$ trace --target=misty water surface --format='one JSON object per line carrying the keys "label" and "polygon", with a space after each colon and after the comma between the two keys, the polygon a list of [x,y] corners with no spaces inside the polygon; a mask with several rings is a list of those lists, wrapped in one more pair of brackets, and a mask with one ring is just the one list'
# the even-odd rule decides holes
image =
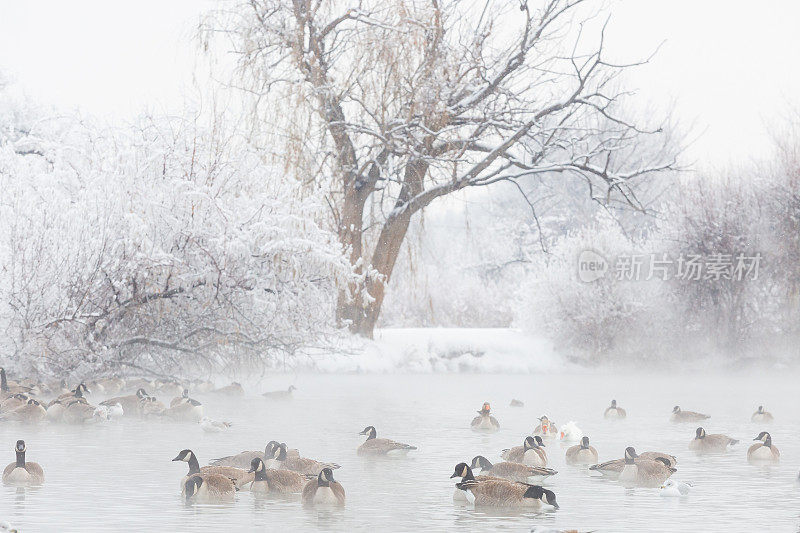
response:
{"label": "misty water surface", "polygon": [[[713,377],[664,375],[656,376],[572,375],[367,375],[361,376],[319,375],[276,378],[260,390],[276,389],[293,382],[298,386],[293,402],[271,403],[258,396],[255,387],[244,400],[199,395],[211,417],[233,421],[231,432],[207,435],[198,426],[127,420],[94,427],[0,425],[0,461],[12,462],[14,440],[24,438],[28,446],[28,459],[44,466],[47,482],[41,489],[1,488],[0,516],[26,533],[40,531],[343,531],[494,530],[527,531],[536,524],[603,531],[709,531],[757,529],[773,531],[796,531],[800,522],[798,475],[800,447],[797,442],[800,416],[795,375]],[[625,446],[669,452],[678,456],[676,479],[694,482],[694,491],[685,499],[662,499],[654,488],[629,490],[617,484],[589,476],[587,471],[564,465],[562,443],[548,444],[549,466],[560,471],[545,484],[555,491],[562,509],[549,513],[489,512],[456,506],[452,501],[454,464],[480,454],[497,461],[500,449],[520,444],[542,413],[561,424],[573,419],[590,438],[603,460],[621,457]],[[262,499],[241,491],[232,506],[188,505],[181,501],[179,483],[187,464],[170,462],[180,449],[192,448],[201,461],[250,449],[262,449],[270,439],[283,440],[309,457],[341,463],[335,474],[348,493],[344,510],[305,510],[296,499]],[[670,409],[676,404],[713,415],[705,426],[709,433],[723,432],[743,442],[725,456],[698,458],[686,450],[696,426],[669,424]],[[763,404],[777,417],[770,430],[783,459],[777,467],[756,467],[746,464],[746,448],[762,427],[748,422],[757,404]],[[416,445],[420,449],[406,460],[369,460],[356,456],[356,448],[364,439],[356,434],[367,425],[375,425],[379,435]],[[503,429],[494,435],[475,434],[468,424],[483,401],[490,401]],[[604,422],[602,412],[613,397],[629,412],[627,421]],[[525,401],[525,408],[507,407],[513,397]]]}

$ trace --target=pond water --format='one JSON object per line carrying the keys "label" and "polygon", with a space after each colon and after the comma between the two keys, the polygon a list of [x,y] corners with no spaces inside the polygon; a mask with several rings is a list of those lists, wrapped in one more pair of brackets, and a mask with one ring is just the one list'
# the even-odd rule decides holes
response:
{"label": "pond water", "polygon": [[[255,387],[243,400],[197,394],[210,417],[232,421],[234,427],[226,433],[208,434],[195,425],[123,419],[100,426],[80,427],[44,424],[32,427],[7,422],[0,424],[0,467],[14,460],[14,441],[26,439],[29,460],[39,462],[46,471],[46,484],[37,490],[1,487],[0,516],[24,532],[49,531],[313,531],[528,530],[536,526],[602,531],[740,531],[744,530],[797,531],[800,524],[800,487],[796,482],[800,460],[800,408],[796,375],[707,377],[699,375],[438,375],[306,375],[277,377],[262,390],[282,388],[293,382],[298,388],[292,401],[274,403],[260,397]],[[556,492],[561,510],[542,513],[476,510],[453,504],[453,466],[480,454],[497,461],[501,449],[520,444],[544,413],[560,424],[575,420],[605,460],[621,457],[626,446],[678,455],[676,479],[695,484],[688,498],[660,498],[658,489],[627,489],[617,483],[590,476],[586,469],[564,465],[564,443],[548,443],[549,466],[560,472],[543,484]],[[306,456],[343,465],[334,473],[347,492],[347,506],[341,510],[304,509],[297,498],[265,499],[240,491],[233,505],[188,505],[180,498],[179,481],[188,469],[185,463],[170,462],[180,449],[191,448],[203,465],[212,458],[263,447],[272,438],[296,447]],[[668,417],[674,404],[713,415],[704,425],[709,433],[723,432],[742,441],[732,451],[722,456],[696,457],[686,449],[696,426],[671,424]],[[777,420],[768,428],[782,453],[782,463],[772,467],[753,467],[746,462],[746,449],[762,427],[749,421],[757,405],[764,404]],[[357,432],[372,424],[381,436],[416,445],[420,449],[405,459],[371,460],[355,455],[363,439]],[[468,424],[484,401],[490,401],[502,430],[489,435],[473,433]],[[601,414],[613,397],[629,411],[627,420],[606,422]],[[526,402],[523,408],[508,407],[512,397]]]}

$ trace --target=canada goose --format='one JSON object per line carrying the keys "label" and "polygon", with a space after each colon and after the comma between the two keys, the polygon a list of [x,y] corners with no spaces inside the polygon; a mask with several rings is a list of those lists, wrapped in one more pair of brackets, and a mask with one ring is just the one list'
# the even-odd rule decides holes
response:
{"label": "canada goose", "polygon": [[577,426],[575,422],[571,421],[561,427],[559,432],[559,436],[562,441],[571,442],[580,442],[584,435],[581,429]]}
{"label": "canada goose", "polygon": [[381,438],[376,438],[376,430],[373,426],[369,426],[357,434],[367,436],[367,440],[358,447],[357,454],[361,456],[405,456],[409,451],[418,449],[417,447],[387,439]]}
{"label": "canada goose", "polygon": [[661,458],[653,459],[644,459],[640,458],[633,447],[628,447],[625,451],[625,464],[619,476],[619,481],[625,484],[647,487],[659,487],[677,470],[669,465],[669,461]]}
{"label": "canada goose", "polygon": [[535,467],[513,462],[503,462],[492,464],[486,457],[478,455],[472,459],[471,469],[480,468],[482,474],[519,482],[532,483],[540,482],[548,477],[557,474],[557,471],[547,468]]}
{"label": "canada goose", "polygon": [[473,419],[471,423],[471,428],[476,431],[496,431],[500,429],[500,424],[491,414],[491,408],[489,402],[485,402],[482,406],[481,410],[477,411],[478,416]]}
{"label": "canada goose", "polygon": [[71,400],[77,398],[85,398],[86,394],[91,393],[91,390],[87,387],[85,383],[81,382],[76,388],[66,393],[60,395],[55,399],[63,401],[66,400]]}
{"label": "canada goose", "polygon": [[285,494],[298,493],[302,492],[306,484],[306,478],[299,473],[288,470],[267,469],[261,458],[254,458],[251,462],[251,466],[248,472],[254,474],[254,480],[251,484],[250,488],[251,492],[264,494],[269,493]]}
{"label": "canada goose", "polygon": [[673,409],[670,421],[675,423],[682,422],[691,422],[698,421],[710,418],[711,416],[691,411],[683,411],[680,407],[676,405]]}
{"label": "canada goose", "polygon": [[226,386],[210,391],[214,393],[227,395],[230,396],[242,396],[246,394],[241,384],[237,382],[233,382]]}
{"label": "canada goose", "polygon": [[340,465],[333,463],[323,463],[309,458],[299,457],[291,457],[287,455],[287,447],[285,443],[280,443],[273,453],[273,457],[277,462],[276,467],[294,471],[304,475],[314,475],[324,469],[335,469],[340,468]]}
{"label": "canada goose", "polygon": [[688,495],[692,487],[691,483],[687,483],[668,479],[661,487],[659,493],[660,497],[683,497]]}
{"label": "canada goose", "polygon": [[617,400],[613,399],[610,406],[605,410],[604,414],[604,418],[609,419],[624,419],[627,415],[626,410],[617,406]]}
{"label": "canada goose", "polygon": [[0,402],[0,413],[6,413],[12,411],[17,408],[25,405],[30,398],[27,394],[21,393],[14,393],[6,398]]}
{"label": "canada goose", "polygon": [[135,394],[111,398],[101,402],[100,405],[111,406],[116,404],[120,404],[123,410],[123,416],[128,417],[138,417],[140,413],[140,400],[149,396],[148,395],[144,388],[137,389]]}
{"label": "canada goose", "polygon": [[195,422],[200,421],[203,417],[203,405],[198,401],[192,398],[188,398],[184,401],[167,409],[163,410],[162,415],[176,420]]}
{"label": "canada goose", "polygon": [[7,379],[5,368],[0,368],[0,398],[6,398],[16,393],[27,393],[31,392],[31,388],[29,387],[22,386],[14,382]]}
{"label": "canada goose", "polygon": [[45,387],[45,389],[48,393],[57,397],[63,394],[70,392],[70,390],[65,379],[62,379],[59,381],[48,382]]}
{"label": "canada goose", "polygon": [[276,400],[288,399],[292,398],[292,391],[297,390],[294,385],[290,385],[287,390],[269,391],[262,394],[265,398]]}
{"label": "canada goose", "polygon": [[[280,464],[274,457],[276,451],[279,445],[278,441],[268,441],[264,452],[258,451],[243,451],[238,454],[215,459],[209,462],[214,466],[231,466],[239,468],[249,468],[253,458],[259,458],[263,460],[267,468],[279,468]],[[299,452],[295,449],[287,449],[287,457],[300,457]]]}
{"label": "canada goose", "polygon": [[752,414],[751,418],[751,422],[760,423],[771,423],[774,419],[771,413],[764,410],[763,405],[759,405],[757,411]]}
{"label": "canada goose", "polygon": [[334,480],[332,469],[326,467],[321,470],[316,478],[308,482],[303,489],[302,494],[302,500],[305,505],[332,505],[343,506],[345,503],[345,492],[341,484]]}
{"label": "canada goose", "polygon": [[546,438],[555,438],[558,434],[558,430],[556,424],[552,421],[545,415],[538,417],[539,423],[533,432],[533,436],[540,436]]}
{"label": "canada goose", "polygon": [[26,485],[31,486],[36,485],[40,485],[44,483],[44,475],[42,467],[38,463],[25,461],[26,446],[24,440],[18,440],[15,445],[16,461],[9,464],[4,470],[2,479],[4,484],[15,485]]}
{"label": "canada goose", "polygon": [[41,421],[46,417],[47,413],[46,409],[36,400],[31,398],[24,404],[10,411],[0,415],[0,419],[9,420],[13,420],[26,423],[35,423]]}
{"label": "canada goose", "polygon": [[174,407],[182,403],[183,403],[189,399],[189,393],[188,389],[184,388],[180,396],[173,398],[170,403],[170,407]]}
{"label": "canada goose", "polygon": [[[520,507],[528,507],[540,510],[545,504],[557,509],[559,508],[554,493],[537,485],[532,485],[503,479],[493,478],[481,480],[475,478],[471,474],[463,477],[462,482],[456,483],[456,487],[466,493],[467,500],[476,506],[503,507],[509,508]],[[464,462],[456,466],[456,471],[450,478],[459,476],[459,470],[464,471],[467,466]]]}
{"label": "canada goose", "polygon": [[88,404],[83,398],[79,399],[73,399],[66,402],[61,419],[64,423],[80,425],[89,422],[97,422],[101,419],[96,416],[96,407]]}
{"label": "canada goose", "polygon": [[703,427],[696,428],[696,436],[689,444],[689,449],[698,453],[721,453],[726,451],[729,445],[735,445],[739,441],[722,434],[707,434]]}
{"label": "canada goose", "polygon": [[513,407],[524,407],[524,402],[521,401],[516,399],[512,399],[510,403],[510,406]]}
{"label": "canada goose", "polygon": [[762,431],[753,441],[761,441],[749,447],[747,454],[748,461],[752,463],[779,462],[780,460],[780,452],[777,447],[772,444],[771,435],[767,432]]}
{"label": "canada goose", "polygon": [[[625,459],[623,458],[604,462],[590,466],[589,470],[601,473],[604,477],[615,480],[618,479],[625,466]],[[676,457],[662,452],[644,452],[637,455],[638,460],[659,460],[671,467],[675,466],[677,462]]]}
{"label": "canada goose", "polygon": [[198,422],[201,428],[204,432],[211,433],[217,433],[225,431],[229,429],[232,425],[231,423],[222,421],[215,421],[208,417],[202,417]]}
{"label": "canada goose", "polygon": [[139,404],[139,411],[142,418],[156,417],[165,414],[166,408],[164,404],[153,396],[149,396],[140,399]]}
{"label": "canada goose", "polygon": [[229,503],[234,501],[236,489],[232,480],[220,474],[213,474],[201,475],[200,474],[188,476],[182,484],[182,493],[187,502],[210,503]]}
{"label": "canada goose", "polygon": [[501,458],[507,461],[525,464],[532,466],[545,467],[547,463],[547,457],[541,437],[533,437],[529,436],[525,438],[522,446],[517,446],[507,449],[501,451]]}
{"label": "canada goose", "polygon": [[[493,475],[482,474],[475,476],[470,466],[465,463],[459,463],[455,468],[454,473],[449,477],[452,478],[460,477],[464,481],[474,480],[477,481],[486,481],[495,479],[504,479]],[[456,485],[452,499],[457,502],[471,503],[472,494],[460,489]]]}
{"label": "canada goose", "polygon": [[194,453],[188,449],[184,449],[171,461],[180,461],[187,462],[189,469],[188,474],[181,480],[181,485],[184,486],[187,479],[191,476],[199,474],[205,477],[210,474],[221,475],[231,480],[235,485],[237,489],[242,489],[249,485],[254,479],[254,475],[246,470],[234,467],[220,466],[208,466],[200,467],[197,459]]}
{"label": "canada goose", "polygon": [[590,446],[588,437],[584,436],[579,445],[572,446],[567,449],[565,456],[566,463],[572,465],[592,465],[598,463],[598,453],[594,447]]}

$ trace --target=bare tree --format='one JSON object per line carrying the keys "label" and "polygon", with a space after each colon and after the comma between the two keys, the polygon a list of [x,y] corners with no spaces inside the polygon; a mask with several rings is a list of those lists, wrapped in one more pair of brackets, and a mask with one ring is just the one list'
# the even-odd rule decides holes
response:
{"label": "bare tree", "polygon": [[[603,42],[604,24],[594,18],[587,0],[554,0],[480,3],[464,0],[245,0],[227,12],[215,14],[203,28],[207,45],[219,34],[226,35],[239,61],[234,83],[255,96],[257,115],[265,130],[276,129],[294,171],[306,184],[326,189],[336,231],[360,280],[340,292],[337,316],[356,332],[370,337],[379,314],[386,289],[412,217],[437,199],[467,188],[573,172],[586,180],[591,197],[605,204],[622,203],[644,210],[630,187],[639,179],[674,167],[674,155],[666,149],[641,155],[637,148],[642,141],[660,134],[660,125],[650,129],[638,126],[620,114],[622,96],[617,77],[632,64],[618,64],[605,57]],[[589,31],[586,22],[597,22],[595,31]]]}

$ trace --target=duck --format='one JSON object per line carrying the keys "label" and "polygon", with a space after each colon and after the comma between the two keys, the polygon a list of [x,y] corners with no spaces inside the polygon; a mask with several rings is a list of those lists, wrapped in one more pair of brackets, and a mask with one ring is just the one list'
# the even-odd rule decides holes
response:
{"label": "duck", "polygon": [[180,461],[188,463],[189,470],[187,475],[181,480],[181,486],[184,487],[188,477],[198,474],[205,476],[210,474],[221,475],[231,480],[235,485],[238,490],[248,487],[254,478],[253,474],[244,469],[224,466],[208,466],[200,467],[195,454],[189,449],[184,449],[171,461]]}
{"label": "duck", "polygon": [[680,407],[676,405],[673,409],[670,421],[675,423],[686,422],[691,422],[703,420],[710,418],[710,415],[706,415],[704,414],[691,411],[683,411]]}
{"label": "duck", "polygon": [[677,469],[669,466],[669,461],[663,458],[651,459],[645,459],[640,457],[635,451],[634,447],[627,447],[625,451],[625,464],[619,476],[619,481],[627,485],[633,485],[645,487],[658,487],[665,483],[666,481]]}
{"label": "duck", "polygon": [[406,456],[410,451],[418,449],[417,447],[387,439],[381,438],[376,438],[376,429],[372,426],[368,426],[358,434],[367,436],[367,440],[358,447],[357,452],[358,456]]}
{"label": "duck", "polygon": [[100,405],[111,406],[117,404],[121,406],[125,417],[138,417],[140,413],[140,401],[144,398],[149,397],[145,389],[140,387],[136,390],[135,394],[111,398],[101,402]]}
{"label": "duck", "polygon": [[217,433],[227,431],[232,425],[230,422],[216,421],[208,417],[202,417],[198,423],[203,431],[209,433]]}
{"label": "duck", "polygon": [[36,423],[46,418],[47,414],[47,410],[42,406],[40,402],[30,397],[26,403],[8,412],[1,414],[0,418],[6,420],[13,420],[25,423]]}
{"label": "duck", "polygon": [[494,432],[500,429],[500,424],[491,414],[490,402],[484,402],[481,409],[477,412],[479,416],[474,418],[471,423],[471,428],[476,431]]}
{"label": "duck", "polygon": [[584,435],[581,429],[577,426],[575,422],[571,421],[561,427],[559,435],[562,441],[571,442],[577,442],[581,440]]}
{"label": "duck", "polygon": [[302,492],[306,484],[306,478],[300,474],[289,470],[285,470],[267,469],[262,459],[256,457],[252,459],[250,469],[247,471],[254,474],[254,479],[250,486],[251,492],[263,494],[289,494]]}
{"label": "duck", "polygon": [[611,404],[604,412],[604,419],[624,419],[627,415],[626,410],[617,406],[617,401],[614,399],[612,399]]}
{"label": "duck", "polygon": [[26,461],[25,457],[26,451],[26,445],[24,440],[18,440],[15,445],[16,461],[9,464],[4,470],[2,478],[4,484],[22,486],[35,486],[42,485],[45,480],[43,469],[38,463]]}
{"label": "duck", "polygon": [[659,495],[662,497],[684,497],[688,495],[693,485],[689,483],[682,482],[670,479],[668,479],[660,488]]}
{"label": "duck", "polygon": [[722,453],[726,451],[728,446],[736,445],[739,441],[722,434],[707,434],[703,427],[697,427],[695,438],[689,444],[689,449],[698,453]]}
{"label": "duck", "polygon": [[558,430],[556,424],[552,421],[545,415],[538,417],[539,423],[533,432],[534,436],[539,436],[545,438],[555,438],[558,434]]}
{"label": "duck", "polygon": [[280,400],[291,399],[293,391],[298,389],[294,385],[290,385],[286,390],[271,391],[265,392],[262,395],[263,397],[274,400]]}
{"label": "duck", "polygon": [[502,462],[493,464],[483,456],[479,455],[474,457],[470,466],[471,469],[480,468],[482,474],[514,481],[529,483],[535,483],[540,482],[553,475],[557,474],[556,470],[546,468],[530,466],[524,464],[511,462]]}
{"label": "duck", "polygon": [[597,464],[598,460],[598,454],[595,448],[590,445],[588,437],[583,436],[579,445],[575,445],[568,448],[565,454],[566,463],[570,465],[588,465]]}
{"label": "duck", "polygon": [[481,480],[475,479],[466,463],[461,463],[456,466],[456,471],[451,478],[460,475],[459,471],[469,474],[462,477],[462,481],[456,484],[456,488],[464,492],[468,502],[473,504],[477,507],[528,508],[539,510],[546,506],[555,509],[559,507],[554,493],[538,485],[517,482],[499,478],[492,478]]}
{"label": "duck", "polygon": [[759,405],[757,411],[751,415],[751,422],[758,423],[771,423],[774,419],[771,413],[764,410],[763,405]]}
{"label": "duck", "polygon": [[306,475],[315,475],[325,468],[332,470],[340,468],[340,465],[333,463],[323,463],[309,458],[299,457],[290,457],[287,453],[287,447],[285,443],[280,443],[273,453],[273,457],[276,461],[276,467],[294,471]]}
{"label": "duck", "polygon": [[226,386],[210,391],[217,394],[222,394],[230,396],[244,396],[245,392],[241,384],[237,382],[233,382]]}
{"label": "duck", "polygon": [[332,469],[326,467],[321,470],[316,478],[308,482],[303,489],[302,494],[302,501],[304,505],[329,505],[344,506],[346,497],[344,489],[341,484],[334,479]]}
{"label": "duck", "polygon": [[[625,458],[600,463],[590,466],[588,470],[599,472],[606,478],[614,480],[618,479],[625,466]],[[675,467],[677,460],[675,456],[660,452],[644,452],[636,456],[641,460],[658,460],[664,462],[671,467]]]}
{"label": "duck", "polygon": [[759,442],[750,446],[747,453],[748,462],[753,463],[767,463],[769,462],[776,463],[780,461],[780,452],[777,447],[772,444],[771,434],[762,430],[754,440]]}
{"label": "duck", "polygon": [[223,475],[218,474],[196,475],[188,476],[182,483],[182,493],[187,502],[208,503],[232,503],[235,499],[236,488],[233,481]]}
{"label": "duck", "polygon": [[547,457],[541,437],[535,437],[527,436],[523,442],[523,445],[501,451],[501,458],[507,461],[519,463],[542,468],[547,466]]}

